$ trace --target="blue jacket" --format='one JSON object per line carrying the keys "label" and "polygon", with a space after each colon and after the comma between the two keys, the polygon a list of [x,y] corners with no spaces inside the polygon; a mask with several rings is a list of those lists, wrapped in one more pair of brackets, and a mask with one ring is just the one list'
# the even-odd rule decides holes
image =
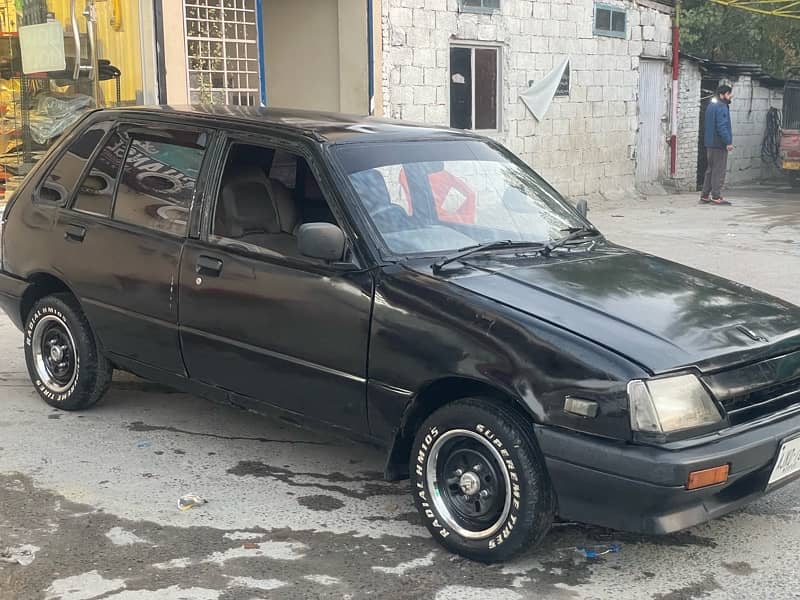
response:
{"label": "blue jacket", "polygon": [[719,101],[709,103],[706,110],[705,121],[704,143],[705,147],[716,148],[723,148],[732,144],[732,130],[729,106],[725,102]]}

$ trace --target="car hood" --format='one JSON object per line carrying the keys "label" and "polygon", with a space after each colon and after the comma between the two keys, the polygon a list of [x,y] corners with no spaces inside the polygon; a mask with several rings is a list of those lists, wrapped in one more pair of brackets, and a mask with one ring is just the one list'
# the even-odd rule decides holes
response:
{"label": "car hood", "polygon": [[562,327],[615,351],[656,374],[690,365],[707,372],[800,348],[800,308],[789,303],[740,284],[659,258],[622,248],[610,246],[573,256],[561,255],[520,262],[519,258],[504,263],[501,257],[475,259],[472,266],[481,268],[457,271],[449,276],[453,284]]}

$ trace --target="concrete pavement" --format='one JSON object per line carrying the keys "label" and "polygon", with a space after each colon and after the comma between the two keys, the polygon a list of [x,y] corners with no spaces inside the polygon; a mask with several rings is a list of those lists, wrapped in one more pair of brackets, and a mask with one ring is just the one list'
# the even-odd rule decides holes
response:
{"label": "concrete pavement", "polygon": [[[800,484],[791,485],[735,514],[677,535],[654,538],[567,524],[554,529],[541,546],[505,566],[482,566],[445,553],[430,539],[416,515],[406,483],[388,484],[380,479],[384,455],[374,448],[343,441],[330,434],[301,431],[287,422],[216,405],[128,377],[119,376],[105,401],[91,411],[74,415],[55,411],[38,399],[25,374],[20,335],[5,318],[0,318],[0,581],[0,599],[114,600],[304,598],[567,599],[582,598],[674,600],[696,598],[799,598]],[[590,217],[611,239],[724,275],[799,303],[798,260],[800,256],[800,196],[777,188],[755,188],[730,193],[735,207],[700,207],[694,194],[592,204]],[[183,513],[177,509],[178,497],[191,492],[207,498],[209,503]],[[588,560],[575,547],[603,548],[619,543],[619,551]]]}

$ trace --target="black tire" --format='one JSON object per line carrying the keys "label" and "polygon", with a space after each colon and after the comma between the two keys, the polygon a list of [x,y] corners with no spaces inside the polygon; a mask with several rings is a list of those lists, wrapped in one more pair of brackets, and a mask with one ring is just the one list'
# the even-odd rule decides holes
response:
{"label": "black tire", "polygon": [[[437,541],[451,551],[477,561],[489,563],[507,560],[541,541],[551,527],[555,510],[554,496],[543,458],[532,433],[522,429],[526,425],[532,428],[532,422],[513,409],[490,399],[466,398],[444,406],[431,415],[420,427],[413,445],[410,463],[411,485],[416,505],[426,526]],[[475,462],[474,467],[458,467]]]}
{"label": "black tire", "polygon": [[74,298],[68,294],[56,294],[39,299],[27,317],[25,327],[25,356],[29,375],[40,396],[50,405],[61,410],[74,411],[89,408],[100,400],[106,392],[111,382],[113,370],[112,366],[99,350],[96,339],[86,318]]}

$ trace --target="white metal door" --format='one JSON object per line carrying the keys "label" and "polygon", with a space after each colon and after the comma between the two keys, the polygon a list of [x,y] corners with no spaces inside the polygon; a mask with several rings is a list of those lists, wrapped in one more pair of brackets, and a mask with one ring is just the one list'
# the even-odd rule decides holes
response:
{"label": "white metal door", "polygon": [[640,60],[639,123],[636,178],[637,183],[651,183],[659,181],[664,162],[664,154],[666,142],[664,127],[664,120],[666,113],[666,96],[665,63],[661,61],[649,60]]}

